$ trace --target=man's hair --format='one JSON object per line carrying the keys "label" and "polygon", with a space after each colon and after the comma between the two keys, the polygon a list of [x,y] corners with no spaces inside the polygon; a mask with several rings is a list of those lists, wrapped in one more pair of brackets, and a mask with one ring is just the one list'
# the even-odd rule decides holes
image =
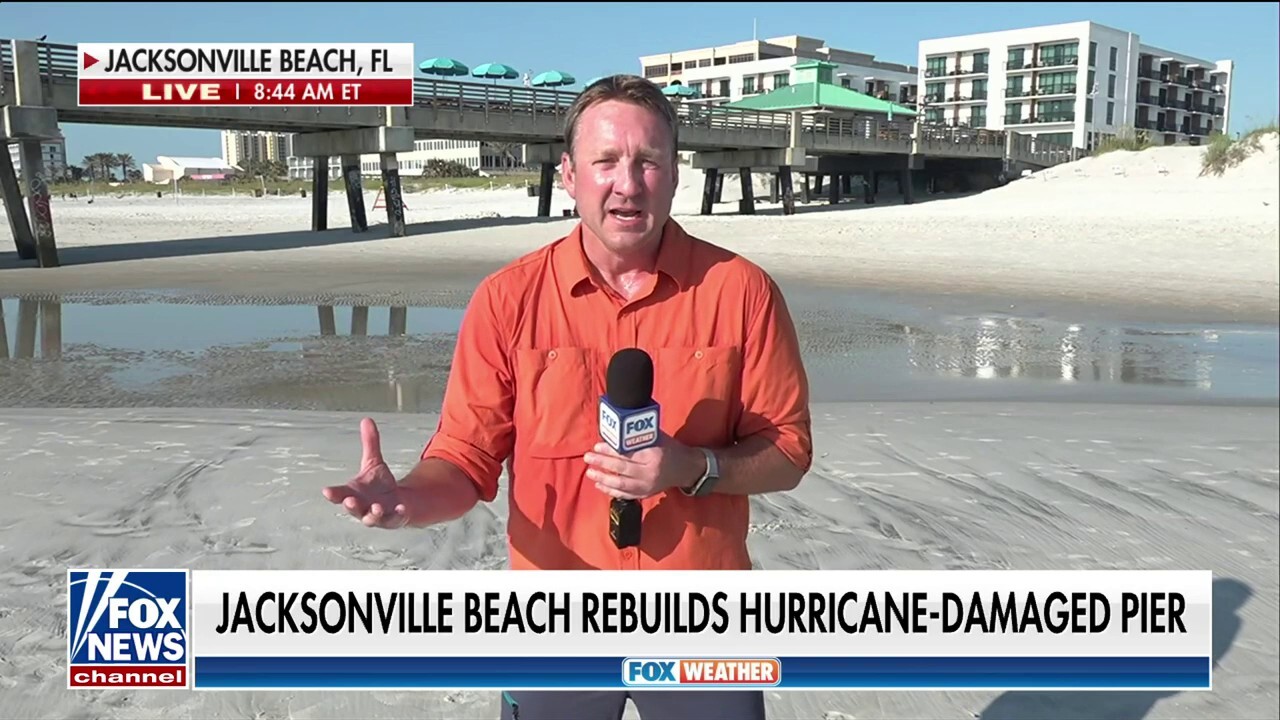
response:
{"label": "man's hair", "polygon": [[656,113],[662,117],[669,127],[672,140],[672,157],[676,157],[678,145],[678,123],[675,109],[656,84],[637,75],[619,74],[601,78],[586,88],[574,101],[568,110],[564,131],[566,150],[572,158],[578,124],[582,115],[589,107],[606,101],[615,100],[632,103]]}

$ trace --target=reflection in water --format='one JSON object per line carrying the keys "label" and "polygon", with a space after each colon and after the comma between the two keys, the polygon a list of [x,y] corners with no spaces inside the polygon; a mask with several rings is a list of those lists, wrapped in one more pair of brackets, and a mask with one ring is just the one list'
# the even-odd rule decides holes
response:
{"label": "reflection in water", "polygon": [[[64,354],[64,303],[42,299],[19,299],[16,316],[0,301],[0,362],[0,389],[0,405],[110,406],[124,404],[264,406],[337,410],[426,411],[438,404],[462,311],[442,308],[371,307],[147,304],[68,304],[68,352]],[[13,354],[9,353],[9,328],[15,339]],[[41,337],[40,352],[36,353],[37,330]]]}
{"label": "reflection in water", "polygon": [[951,325],[940,328],[903,327],[902,334],[910,367],[946,376],[981,379],[1017,378],[1075,383],[1086,381],[1188,387],[1205,390],[1213,389],[1215,354],[1210,345],[1219,342],[1219,333],[1211,331],[1153,332],[1126,328],[1104,327],[1086,330],[1075,323],[1056,330],[1045,325],[1029,325],[1026,320],[982,318],[973,328]]}
{"label": "reflection in water", "polygon": [[[437,410],[449,372],[462,309],[317,305],[207,305],[176,303],[78,303],[22,299],[0,307],[0,406],[85,406],[152,405],[265,407],[355,411],[431,412]],[[1270,400],[1278,396],[1276,329],[1095,326],[1007,316],[886,318],[827,312],[800,315],[801,337],[815,397],[824,401],[1055,398],[1090,400]]]}

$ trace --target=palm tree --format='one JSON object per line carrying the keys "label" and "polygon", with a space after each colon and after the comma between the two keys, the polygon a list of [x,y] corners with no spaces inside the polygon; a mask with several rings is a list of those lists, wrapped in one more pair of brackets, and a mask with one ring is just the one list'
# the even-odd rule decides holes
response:
{"label": "palm tree", "polygon": [[130,172],[136,165],[135,161],[130,153],[122,153],[114,156],[115,163],[120,167],[122,180],[128,181],[130,178]]}

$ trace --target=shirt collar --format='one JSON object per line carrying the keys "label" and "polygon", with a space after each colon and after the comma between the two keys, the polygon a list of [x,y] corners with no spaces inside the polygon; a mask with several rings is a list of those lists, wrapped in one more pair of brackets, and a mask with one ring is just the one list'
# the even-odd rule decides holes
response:
{"label": "shirt collar", "polygon": [[[582,246],[583,225],[579,222],[553,251],[553,263],[558,281],[566,298],[571,298],[582,288],[595,282],[590,265]],[[689,286],[692,240],[677,222],[669,218],[664,226],[655,268],[656,272],[670,278],[682,292]]]}

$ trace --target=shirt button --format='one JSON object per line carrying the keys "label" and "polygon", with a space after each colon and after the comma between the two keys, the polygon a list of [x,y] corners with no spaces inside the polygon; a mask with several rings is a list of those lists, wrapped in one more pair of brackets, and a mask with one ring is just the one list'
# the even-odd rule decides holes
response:
{"label": "shirt button", "polygon": [[703,353],[700,349],[694,353],[694,355],[696,359],[700,359],[703,357]]}
{"label": "shirt button", "polygon": [[551,359],[555,359],[557,356],[557,352],[553,350],[548,352],[548,357]]}

